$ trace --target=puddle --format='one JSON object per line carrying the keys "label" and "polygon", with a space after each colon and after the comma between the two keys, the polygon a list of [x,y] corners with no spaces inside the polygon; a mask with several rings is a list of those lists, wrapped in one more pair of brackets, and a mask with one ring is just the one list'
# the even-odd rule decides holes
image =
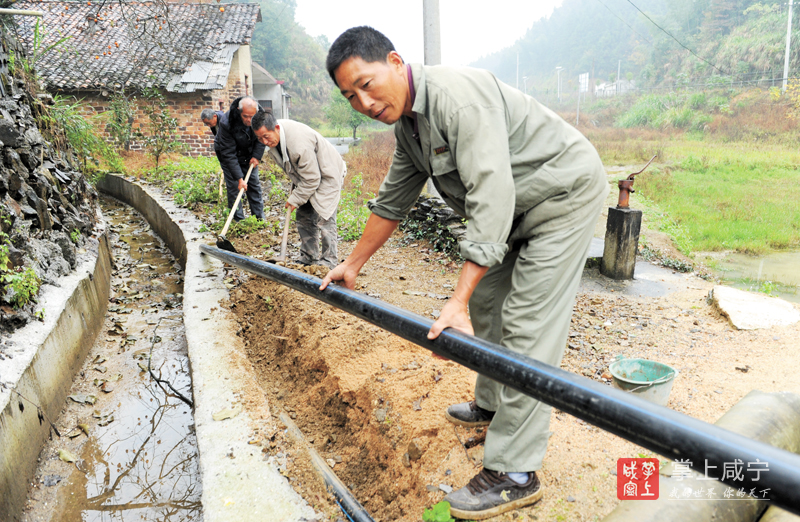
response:
{"label": "puddle", "polygon": [[769,293],[795,303],[800,303],[800,251],[776,252],[764,256],[756,257],[738,253],[712,254],[699,254],[698,259],[711,258],[716,275],[726,283],[737,288],[750,291]]}
{"label": "puddle", "polygon": [[[112,278],[112,296],[103,329],[73,384],[70,395],[80,400],[96,397],[94,404],[79,403],[69,399],[55,424],[61,434],[60,438],[51,432],[52,439],[44,448],[22,520],[26,522],[39,521],[80,522],[103,521],[202,521],[201,488],[192,409],[181,397],[192,399],[186,342],[181,310],[183,279],[178,264],[144,219],[130,208],[110,199],[103,199],[101,205],[111,230],[110,239],[115,262]],[[68,456],[64,449],[79,459],[68,464],[58,457]],[[163,383],[156,382],[148,372],[148,366]]]}

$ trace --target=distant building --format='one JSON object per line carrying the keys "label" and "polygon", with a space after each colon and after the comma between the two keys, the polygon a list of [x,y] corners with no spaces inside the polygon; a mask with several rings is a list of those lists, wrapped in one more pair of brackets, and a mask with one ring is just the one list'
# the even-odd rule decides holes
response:
{"label": "distant building", "polygon": [[253,77],[253,96],[258,100],[261,107],[268,111],[273,113],[276,118],[285,119],[289,119],[289,101],[291,97],[283,88],[283,82],[275,79],[266,69],[254,62],[252,63]]}
{"label": "distant building", "polygon": [[[37,63],[37,72],[50,93],[74,96],[87,104],[88,116],[108,111],[111,93],[123,90],[127,93],[136,93],[147,87],[155,86],[162,91],[173,115],[179,120],[179,134],[192,156],[213,154],[213,137],[198,117],[204,108],[227,110],[232,100],[244,94],[256,95],[255,86],[266,72],[260,66],[256,73],[251,62],[250,43],[255,24],[262,19],[258,3],[220,4],[216,2],[206,3],[89,2],[24,0],[14,4],[14,8],[39,10],[45,13],[39,25],[47,30],[39,49],[45,49],[65,36],[69,38],[41,57]],[[36,17],[17,17],[19,39],[31,55]],[[134,128],[145,124],[145,115],[140,106],[134,117]],[[262,99],[285,105],[282,86],[276,98],[268,96]],[[130,149],[140,149],[142,145],[133,141]],[[110,139],[106,125],[100,132]]]}
{"label": "distant building", "polygon": [[636,89],[636,85],[634,81],[624,80],[620,80],[617,82],[602,83],[595,86],[595,95],[598,97],[609,97],[635,91]]}

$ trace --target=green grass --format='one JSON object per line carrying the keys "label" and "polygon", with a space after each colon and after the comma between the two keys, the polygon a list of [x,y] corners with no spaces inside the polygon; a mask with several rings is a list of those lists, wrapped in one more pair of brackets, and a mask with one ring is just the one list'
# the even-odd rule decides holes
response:
{"label": "green grass", "polygon": [[637,178],[635,198],[643,196],[664,214],[657,227],[675,237],[681,250],[685,252],[732,250],[746,253],[759,254],[775,249],[800,247],[800,167],[800,153],[794,148],[776,145],[756,146],[750,143],[721,143],[690,141],[675,141],[666,147],[672,162]]}
{"label": "green grass", "polygon": [[643,96],[627,111],[618,117],[616,121],[617,125],[624,128],[641,127],[649,127],[659,129],[669,128],[702,130],[704,126],[712,121],[711,115],[702,113],[704,111],[713,112],[727,109],[727,99],[715,96],[709,96],[705,93],[683,94],[670,93],[662,95],[655,94]]}

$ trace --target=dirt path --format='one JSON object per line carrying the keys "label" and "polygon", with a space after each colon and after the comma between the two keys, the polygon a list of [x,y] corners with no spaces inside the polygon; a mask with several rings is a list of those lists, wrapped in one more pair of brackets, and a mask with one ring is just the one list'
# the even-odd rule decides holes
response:
{"label": "dirt path", "polygon": [[[480,443],[467,451],[462,443],[481,435],[477,430],[456,429],[443,418],[446,405],[471,399],[475,373],[451,363],[433,359],[429,352],[317,301],[264,279],[247,279],[233,292],[230,307],[239,318],[249,355],[274,405],[288,412],[376,520],[420,521],[423,509],[439,501],[449,489],[463,486],[476,472],[483,454]],[[668,407],[711,423],[751,390],[800,392],[795,370],[800,362],[797,340],[800,326],[753,332],[737,331],[705,301],[711,284],[695,276],[663,272],[674,292],[662,297],[640,297],[622,293],[620,284],[602,285],[596,270],[587,270],[576,305],[563,369],[606,383],[608,364],[618,355],[649,358],[669,364],[679,370]],[[500,520],[599,520],[616,506],[616,459],[651,453],[561,412],[554,413],[551,424],[552,436],[541,476],[547,492],[538,505],[496,518]],[[457,266],[419,243],[408,244],[398,234],[366,265],[356,289],[427,317],[436,316],[458,277]],[[263,235],[244,241],[254,247],[272,239]],[[300,474],[299,481],[308,485],[314,482],[290,466],[287,475]],[[291,452],[280,443],[271,452]],[[342,244],[342,258],[353,245]],[[321,266],[308,272],[324,275]]]}

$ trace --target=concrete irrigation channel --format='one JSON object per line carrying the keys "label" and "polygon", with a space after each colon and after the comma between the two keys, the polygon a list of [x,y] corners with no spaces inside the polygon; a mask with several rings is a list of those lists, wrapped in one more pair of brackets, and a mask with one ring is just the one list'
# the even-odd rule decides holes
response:
{"label": "concrete irrigation channel", "polygon": [[98,183],[98,190],[139,211],[140,219],[114,200],[105,203],[106,225],[92,240],[77,270],[58,287],[40,298],[47,312],[45,321],[29,325],[13,335],[17,347],[12,375],[3,374],[0,428],[0,520],[185,520],[225,521],[316,520],[315,510],[297,494],[258,443],[278,428],[246,357],[235,324],[221,304],[228,295],[222,263],[199,253],[201,223],[187,210],[179,208],[158,191],[110,174]]}

